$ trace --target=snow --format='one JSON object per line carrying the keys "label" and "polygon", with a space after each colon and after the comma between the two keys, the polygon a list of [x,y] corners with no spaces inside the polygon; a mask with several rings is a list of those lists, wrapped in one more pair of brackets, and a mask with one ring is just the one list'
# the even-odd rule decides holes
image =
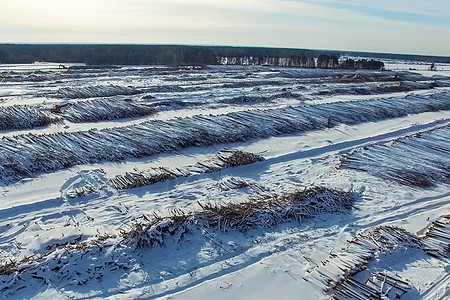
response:
{"label": "snow", "polygon": [[[446,82],[450,79],[433,79],[432,75],[447,75],[443,69],[432,74],[421,64],[415,64],[418,73],[403,63],[388,65],[395,72],[288,69],[261,67],[213,66],[204,70],[177,71],[151,67],[121,67],[114,69],[66,72],[51,64],[0,65],[0,73],[13,71],[17,78],[25,78],[35,71],[45,71],[49,81],[38,82],[25,80],[0,82],[0,108],[25,104],[42,110],[70,101],[86,105],[122,103],[128,97],[135,105],[154,105],[157,114],[132,117],[127,115],[91,122],[72,123],[62,114],[65,123],[20,130],[11,129],[0,132],[5,153],[15,152],[23,165],[33,166],[20,180],[0,182],[0,259],[3,263],[24,260],[17,273],[0,275],[0,298],[64,299],[68,298],[117,299],[147,298],[152,299],[326,299],[331,296],[314,280],[304,280],[325,262],[348,247],[347,241],[379,226],[397,226],[416,236],[424,236],[432,222],[450,211],[450,192],[447,181],[436,181],[434,186],[427,188],[408,186],[381,176],[386,167],[382,162],[368,172],[338,167],[342,157],[354,152],[373,158],[373,149],[382,148],[390,167],[404,168],[429,167],[431,152],[420,146],[421,159],[400,160],[399,150],[416,154],[416,136],[431,136],[450,125],[449,105],[443,105],[431,110],[430,104],[447,103],[449,87],[428,85],[434,82]],[[121,239],[121,234],[132,229],[134,224],[152,216],[168,217],[178,209],[190,214],[201,211],[201,204],[211,203],[223,205],[253,201],[262,195],[277,195],[316,186],[355,192],[360,196],[350,211],[321,212],[297,222],[293,220],[268,228],[259,225],[245,232],[193,226],[188,232],[165,239],[161,246],[136,248],[132,241]],[[450,284],[448,255],[440,259],[428,255],[420,249],[406,246],[390,253],[384,252],[368,263],[368,270],[393,272],[408,282],[413,289],[401,299],[445,299],[449,294]],[[157,151],[143,151],[143,156],[124,156],[122,160],[92,159],[42,171],[29,157],[31,152],[42,153],[50,139],[38,147],[30,141],[41,137],[76,136],[94,129],[123,134],[123,139],[71,144],[69,139],[57,140],[79,155],[108,145],[125,153],[132,148],[123,141],[137,132]],[[109,179],[135,169],[166,168],[185,168],[207,160],[226,147],[262,155],[265,161],[209,173],[199,173],[137,188],[118,191],[108,185]],[[188,143],[188,147],[172,147],[184,133],[197,128],[191,137],[191,142],[200,130],[199,122],[218,137],[212,142]],[[326,120],[319,126],[291,128],[301,120],[319,120],[332,113],[335,123],[326,127]],[[165,136],[146,136],[163,124],[183,124],[178,131],[165,130]],[[236,136],[239,127],[225,123],[233,117],[245,128],[266,134]],[[400,80],[409,88],[393,92],[394,84],[382,82],[405,70]],[[97,192],[78,197],[67,197],[69,192],[87,185],[93,186]],[[76,93],[78,86],[88,99],[68,99],[57,95],[61,89]],[[449,139],[442,138],[438,144],[443,154],[450,151]],[[372,81],[346,82],[358,72]],[[394,141],[404,140],[412,147],[396,148]],[[397,111],[384,118],[379,112],[388,108]],[[2,156],[0,168],[12,165]],[[335,274],[336,269],[323,269],[328,274]],[[443,167],[449,157],[439,158]],[[22,141],[9,145],[6,139]],[[232,182],[246,182],[241,186],[233,186]],[[148,93],[156,98],[143,99]],[[136,89],[144,93],[133,94]]]}

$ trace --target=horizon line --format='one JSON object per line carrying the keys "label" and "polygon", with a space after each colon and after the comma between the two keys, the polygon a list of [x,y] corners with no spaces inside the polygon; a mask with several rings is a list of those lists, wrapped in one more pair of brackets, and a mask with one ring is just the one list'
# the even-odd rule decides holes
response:
{"label": "horizon line", "polygon": [[105,43],[99,42],[0,42],[0,45],[105,45],[142,46],[177,46],[200,47],[220,47],[243,48],[254,48],[275,49],[298,50],[322,51],[337,52],[361,53],[366,54],[398,55],[407,56],[421,56],[443,58],[450,58],[450,56],[445,56],[425,54],[400,53],[390,52],[379,52],[360,50],[347,50],[325,49],[320,49],[298,48],[278,46],[254,46],[230,45],[208,44],[187,44],[165,43],[129,43],[109,42]]}

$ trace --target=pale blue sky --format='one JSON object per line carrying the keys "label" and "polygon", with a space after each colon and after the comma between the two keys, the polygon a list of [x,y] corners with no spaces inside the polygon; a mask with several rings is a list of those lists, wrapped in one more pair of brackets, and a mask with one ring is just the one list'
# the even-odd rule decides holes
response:
{"label": "pale blue sky", "polygon": [[389,52],[450,56],[450,0],[380,0],[376,1],[350,0],[232,0],[225,1],[205,0],[14,0],[0,0],[0,42],[14,42],[127,43],[199,44],[222,45],[259,46]]}

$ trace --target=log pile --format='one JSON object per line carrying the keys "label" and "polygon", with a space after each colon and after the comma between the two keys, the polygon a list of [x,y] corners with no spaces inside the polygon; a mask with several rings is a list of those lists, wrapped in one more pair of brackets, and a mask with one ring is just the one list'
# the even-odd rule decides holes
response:
{"label": "log pile", "polygon": [[69,198],[75,198],[85,196],[85,195],[98,192],[97,188],[89,184],[83,186],[82,187],[76,188],[68,192],[65,196],[66,196]]}
{"label": "log pile", "polygon": [[350,277],[342,283],[338,292],[332,295],[331,299],[342,300],[349,300],[353,299],[364,300],[370,300],[381,299],[381,293],[377,290],[373,288]]}
{"label": "log pile", "polygon": [[439,258],[445,257],[450,251],[450,215],[446,215],[431,223],[433,225],[429,227],[422,240],[423,246],[424,251],[428,254],[433,256]]}
{"label": "log pile", "polygon": [[[334,103],[304,107],[292,107],[277,109],[235,112],[216,116],[201,115],[164,121],[156,120],[128,126],[108,129],[73,132],[63,132],[39,135],[27,134],[11,137],[3,137],[0,143],[0,181],[9,182],[24,178],[23,174],[32,174],[63,169],[82,164],[90,164],[105,161],[118,161],[131,157],[140,157],[178,150],[195,146],[206,146],[223,143],[231,143],[292,133],[326,128],[330,115],[333,119],[333,124],[355,124],[363,122],[381,120],[426,111],[450,109],[450,93],[443,92],[427,97],[415,97],[361,101]],[[16,162],[13,166],[7,162]]]}
{"label": "log pile", "polygon": [[388,180],[396,181],[400,184],[412,187],[426,188],[431,187],[439,183],[450,184],[450,138],[450,126],[447,125],[433,130],[410,136],[400,138],[393,141],[379,143],[354,150],[348,154],[344,154],[341,158],[339,167],[363,171],[375,176]]}
{"label": "log pile", "polygon": [[121,86],[109,84],[110,85],[92,85],[73,87],[63,87],[58,90],[55,96],[65,98],[75,99],[80,98],[108,97],[120,95],[133,95],[142,93],[143,92],[133,87],[125,86]]}
{"label": "log pile", "polygon": [[418,247],[419,243],[418,239],[403,229],[397,227],[387,226],[380,226],[368,232],[361,234],[349,241],[345,251],[338,254],[334,254],[324,261],[313,270],[304,279],[309,282],[315,282],[326,291],[332,291],[338,289],[349,279],[353,282],[351,278],[356,274],[365,269],[371,259],[386,251],[394,251],[398,246],[414,247]]}
{"label": "log pile", "polygon": [[219,188],[223,191],[227,191],[235,189],[239,189],[247,187],[254,184],[251,183],[247,180],[243,178],[237,177],[226,177],[221,180],[220,180],[218,184]]}
{"label": "log pile", "polygon": [[4,72],[0,72],[0,82],[41,82],[59,80],[64,78],[63,73],[60,72],[37,70],[35,71],[20,72],[10,71]]}
{"label": "log pile", "polygon": [[400,299],[403,295],[412,290],[411,286],[399,276],[389,272],[376,272],[371,275],[364,283],[351,277],[346,280],[338,287],[337,291],[332,295],[331,299],[342,300],[360,299],[361,300],[386,299]]}
{"label": "log pile", "polygon": [[274,100],[286,98],[287,99],[302,99],[303,96],[299,93],[287,92],[280,92],[282,93],[277,93],[270,95],[264,96],[259,94],[255,95],[243,95],[231,98],[226,98],[219,100],[220,103],[233,104],[242,104],[244,105],[257,104],[261,103],[274,101]]}
{"label": "log pile", "polygon": [[320,265],[316,265],[303,280],[316,283],[327,292],[332,292],[332,299],[398,299],[412,289],[407,282],[397,275],[386,271],[373,273],[366,281],[362,282],[354,278],[353,276],[366,269],[369,262],[384,253],[393,253],[395,249],[416,248],[421,249],[426,253],[435,257],[441,258],[447,255],[450,249],[449,245],[450,237],[450,216],[446,215],[433,222],[431,226],[423,237],[419,239],[401,228],[389,226],[380,226],[366,233],[361,234],[349,241],[345,250],[338,254],[333,254]]}
{"label": "log pile", "polygon": [[62,119],[58,117],[53,115],[48,112],[41,109],[40,106],[24,105],[14,105],[10,106],[0,106],[0,130],[25,129],[29,129],[42,126],[47,126],[53,124],[62,123]]}
{"label": "log pile", "polygon": [[91,122],[148,116],[156,113],[157,109],[152,106],[143,104],[114,99],[95,99],[93,100],[79,101],[62,105],[58,105],[54,108],[49,109],[40,105],[20,105],[4,106],[0,107],[0,130],[23,129],[31,129],[37,127],[63,123],[63,119],[76,123],[87,122]]}
{"label": "log pile", "polygon": [[404,81],[399,82],[393,82],[371,83],[366,83],[362,84],[358,83],[347,83],[343,88],[341,85],[323,88],[318,87],[320,88],[311,95],[318,95],[322,96],[327,95],[331,96],[334,95],[371,95],[391,93],[405,92],[419,90],[426,90],[434,88],[437,86],[449,86],[449,84],[444,82],[438,82],[434,81],[430,82]]}
{"label": "log pile", "polygon": [[109,99],[94,99],[96,100],[79,101],[75,102],[64,111],[63,117],[68,120],[75,123],[88,122],[93,122],[109,120],[113,120],[127,118],[132,118],[153,115],[158,111],[155,108],[144,104],[125,101],[120,99],[119,100]]}

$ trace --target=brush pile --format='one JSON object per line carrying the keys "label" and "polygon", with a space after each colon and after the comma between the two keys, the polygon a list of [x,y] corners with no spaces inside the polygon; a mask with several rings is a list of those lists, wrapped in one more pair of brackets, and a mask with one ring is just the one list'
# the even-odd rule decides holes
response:
{"label": "brush pile", "polygon": [[217,154],[216,158],[208,161],[204,163],[199,163],[199,166],[204,168],[206,173],[216,172],[230,167],[235,167],[254,163],[265,160],[264,158],[257,154],[242,151],[234,149],[221,149]]}
{"label": "brush pile", "polygon": [[175,236],[179,240],[192,226],[199,229],[206,228],[224,232],[231,230],[236,230],[244,232],[256,228],[269,228],[285,222],[296,221],[300,222],[304,218],[313,217],[321,213],[334,212],[350,209],[356,197],[355,193],[319,187],[311,188],[278,195],[273,195],[251,201],[238,203],[231,203],[222,205],[214,203],[206,204],[199,204],[202,210],[185,214],[182,210],[175,210],[170,217],[160,217],[155,214],[151,216],[143,216],[142,220],[135,223],[133,229],[123,234],[125,242],[133,244],[137,247],[162,245],[166,238]]}
{"label": "brush pile", "polygon": [[400,138],[393,141],[376,144],[355,150],[341,158],[340,167],[364,171],[372,175],[385,179],[395,181],[403,185],[414,187],[426,188],[431,187],[438,183],[450,184],[450,138],[450,126],[446,126],[422,133]]}
{"label": "brush pile", "polygon": [[190,175],[178,169],[172,170],[167,168],[161,167],[157,167],[142,171],[137,169],[133,172],[127,172],[123,175],[118,175],[111,179],[110,178],[110,182],[114,187],[115,189],[120,190],[130,189],[149,185],[174,179],[177,177],[187,176]]}
{"label": "brush pile", "polygon": [[337,211],[351,208],[355,197],[354,193],[329,189],[322,187],[315,187],[288,193],[277,195],[270,195],[253,201],[221,205],[214,203],[204,204],[200,204],[203,212],[195,217],[200,220],[204,220],[208,227],[213,227],[223,231],[230,229],[236,229],[242,231],[246,231],[255,227],[260,227],[269,228],[277,225],[281,223],[293,220],[300,222],[304,218],[313,217],[320,213]]}
{"label": "brush pile", "polygon": [[149,185],[174,179],[178,177],[186,177],[201,173],[208,173],[217,172],[226,168],[250,164],[265,160],[262,156],[255,154],[234,149],[223,149],[217,153],[216,157],[210,160],[203,162],[199,162],[193,166],[188,166],[184,168],[177,168],[173,169],[165,167],[157,167],[142,171],[137,169],[133,172],[128,172],[123,175],[118,175],[111,179],[110,182],[117,190],[129,189]]}
{"label": "brush pile", "polygon": [[[219,205],[213,204],[201,205],[201,210],[190,212],[184,212],[179,209],[175,209],[170,216],[162,217],[155,213],[151,215],[144,214],[141,218],[136,219],[131,229],[122,232],[118,235],[98,235],[94,239],[88,240],[78,237],[61,244],[55,245],[47,252],[39,256],[27,257],[20,261],[9,261],[0,265],[0,288],[12,291],[19,289],[24,280],[32,281],[44,278],[59,280],[64,277],[73,284],[85,284],[88,277],[100,279],[105,271],[111,272],[123,268],[127,269],[132,267],[136,249],[161,246],[169,240],[179,244],[188,232],[203,234],[205,230],[219,231],[236,230],[244,232],[252,228],[268,228],[284,222],[297,221],[305,217],[310,217],[321,213],[341,211],[349,209],[357,196],[355,193],[321,187],[313,187],[308,189],[268,197],[238,204],[229,204]],[[86,260],[90,263],[80,263]]]}

